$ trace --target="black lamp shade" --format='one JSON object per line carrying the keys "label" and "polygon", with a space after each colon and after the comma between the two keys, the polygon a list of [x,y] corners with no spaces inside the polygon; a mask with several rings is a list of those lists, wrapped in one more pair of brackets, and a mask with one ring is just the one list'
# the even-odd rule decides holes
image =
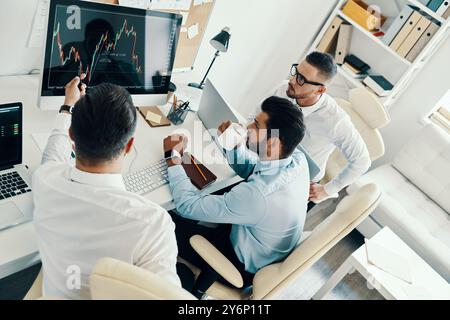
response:
{"label": "black lamp shade", "polygon": [[229,27],[225,27],[222,31],[213,38],[210,40],[210,44],[217,50],[221,52],[227,52],[229,44],[230,36],[231,36]]}

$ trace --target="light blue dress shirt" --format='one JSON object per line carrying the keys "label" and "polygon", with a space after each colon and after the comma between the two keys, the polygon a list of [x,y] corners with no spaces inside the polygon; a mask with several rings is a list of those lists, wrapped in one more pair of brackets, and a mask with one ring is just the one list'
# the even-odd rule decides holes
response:
{"label": "light blue dress shirt", "polygon": [[170,187],[176,206],[178,214],[185,218],[212,223],[232,224],[230,239],[238,258],[245,266],[246,271],[254,273],[263,267],[286,257],[296,246],[300,240],[306,215],[309,192],[310,177],[307,160],[304,153],[297,149],[291,157],[275,161],[260,161],[257,156],[244,147],[225,153],[228,161],[237,174],[246,180],[235,187],[229,192],[223,195],[202,195],[190,181],[181,165],[173,166],[168,169]]}

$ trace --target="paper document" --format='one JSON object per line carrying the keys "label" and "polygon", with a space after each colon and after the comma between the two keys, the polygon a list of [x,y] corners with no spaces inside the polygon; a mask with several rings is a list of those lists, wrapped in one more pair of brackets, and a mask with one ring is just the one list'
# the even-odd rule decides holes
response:
{"label": "paper document", "polygon": [[188,37],[189,39],[193,39],[195,37],[199,34],[199,24],[197,23],[188,28]]}
{"label": "paper document", "polygon": [[183,10],[188,11],[190,8],[191,4],[191,0],[152,0],[151,3],[151,9],[154,10]]}
{"label": "paper document", "polygon": [[43,152],[47,144],[48,140],[50,136],[50,133],[33,133],[32,136],[36,144],[41,152]]}
{"label": "paper document", "polygon": [[148,111],[146,115],[146,120],[159,124],[161,123],[162,117],[159,115],[152,112]]}
{"label": "paper document", "polygon": [[366,238],[365,243],[366,249],[368,262],[373,265],[386,272],[410,284],[413,283],[410,269],[410,265],[408,259],[376,243],[372,240],[367,240]]}
{"label": "paper document", "polygon": [[183,18],[182,19],[182,24],[183,26],[186,25],[188,19],[189,13],[187,12],[180,12],[180,14],[181,14]]}
{"label": "paper document", "polygon": [[47,22],[49,11],[49,4],[50,0],[39,0],[38,2],[33,20],[32,27],[30,31],[29,36],[27,43],[27,47],[34,48],[40,48],[44,46],[46,31]]}
{"label": "paper document", "polygon": [[119,5],[124,6],[136,8],[145,9],[149,9],[151,4],[151,1],[149,0],[119,0]]}

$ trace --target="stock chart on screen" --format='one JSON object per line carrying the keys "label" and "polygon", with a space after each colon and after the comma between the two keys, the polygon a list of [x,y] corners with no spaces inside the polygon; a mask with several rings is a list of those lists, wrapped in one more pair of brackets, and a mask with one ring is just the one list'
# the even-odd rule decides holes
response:
{"label": "stock chart on screen", "polygon": [[44,82],[43,91],[62,90],[67,83],[77,75],[86,74],[85,84],[92,87],[104,82],[114,83],[130,89],[140,90],[140,93],[164,91],[170,79],[178,36],[179,20],[167,18],[160,13],[150,14],[144,10],[139,11],[125,8],[120,9],[109,6],[99,8],[93,4],[78,2],[80,5],[57,4],[51,12],[52,16],[49,21],[44,69]]}

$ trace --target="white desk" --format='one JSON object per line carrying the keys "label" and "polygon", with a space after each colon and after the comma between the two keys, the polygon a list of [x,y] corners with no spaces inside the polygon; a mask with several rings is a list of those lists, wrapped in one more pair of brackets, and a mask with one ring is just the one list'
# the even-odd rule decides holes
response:
{"label": "white desk", "polygon": [[409,283],[369,263],[367,258],[366,245],[362,246],[351,255],[344,263],[330,278],[318,292],[314,295],[313,299],[318,300],[322,299],[348,274],[358,271],[367,281],[368,287],[376,290],[388,300],[450,300],[450,284],[444,279],[395,234],[386,226],[369,241],[373,241],[380,246],[389,250],[405,258],[408,263],[403,267],[411,270],[412,284]]}
{"label": "white desk", "polygon": [[[221,153],[194,113],[190,113],[183,125],[157,128],[151,128],[139,114],[137,130],[135,135],[137,154],[133,151],[127,159],[124,166],[124,174],[129,170],[135,171],[159,160],[163,157],[162,142],[163,138],[175,132],[181,132],[190,136],[190,143],[187,149],[198,159],[208,166],[218,177],[217,182],[202,192],[210,193],[220,190],[242,180],[230,169]],[[37,108],[38,84],[38,76],[16,76],[14,77],[0,77],[0,104],[11,102],[22,102],[24,106],[24,128],[23,163],[28,165],[32,172],[39,166],[41,159],[41,152],[31,135],[35,133],[49,133],[53,127],[56,111],[42,111]],[[39,262],[39,257],[33,225],[29,222],[0,232],[0,279]],[[172,197],[168,186],[166,185],[144,196],[170,211],[175,207],[172,201]],[[173,81],[179,85],[176,76]]]}

